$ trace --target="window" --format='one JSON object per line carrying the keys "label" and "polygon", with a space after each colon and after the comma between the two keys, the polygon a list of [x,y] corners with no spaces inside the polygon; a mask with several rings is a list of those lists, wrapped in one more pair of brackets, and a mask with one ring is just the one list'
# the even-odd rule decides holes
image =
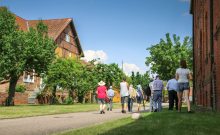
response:
{"label": "window", "polygon": [[69,53],[69,57],[72,57],[72,53],[70,51]]}
{"label": "window", "polygon": [[34,83],[34,71],[32,72],[28,72],[24,71],[23,80],[23,82],[28,83]]}
{"label": "window", "polygon": [[70,42],[70,37],[67,33],[66,36],[65,40],[68,42]]}

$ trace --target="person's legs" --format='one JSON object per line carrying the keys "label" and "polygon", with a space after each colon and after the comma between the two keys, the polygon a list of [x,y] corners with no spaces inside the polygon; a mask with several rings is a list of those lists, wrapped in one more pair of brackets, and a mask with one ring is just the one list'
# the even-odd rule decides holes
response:
{"label": "person's legs", "polygon": [[131,110],[131,98],[129,96],[128,101],[128,112],[132,111]]}
{"label": "person's legs", "polygon": [[113,97],[110,97],[110,102],[109,103],[110,107],[110,111],[112,111],[113,105]]}
{"label": "person's legs", "polygon": [[149,97],[150,101],[150,112],[154,111],[153,110],[153,103],[152,96]]}
{"label": "person's legs", "polygon": [[122,114],[124,111],[124,97],[121,97],[121,102],[122,110]]}
{"label": "person's legs", "polygon": [[172,110],[172,104],[171,106],[172,102],[172,95],[171,91],[168,91],[169,104],[169,110]]}
{"label": "person's legs", "polygon": [[181,110],[182,102],[182,96],[183,92],[182,91],[178,91],[177,93],[178,97],[178,112],[182,111]]}
{"label": "person's legs", "polygon": [[158,102],[157,100],[158,104],[158,110],[159,112],[162,111],[162,91],[159,91],[158,94]]}
{"label": "person's legs", "polygon": [[133,104],[133,99],[131,97],[130,106],[130,112],[132,112]]}
{"label": "person's legs", "polygon": [[185,97],[188,109],[188,113],[189,112],[191,111],[190,106],[189,94],[189,90],[185,90]]}
{"label": "person's legs", "polygon": [[102,105],[102,110],[104,114],[105,112],[105,105],[106,107],[105,103],[103,104]]}
{"label": "person's legs", "polygon": [[178,110],[178,100],[177,93],[178,92],[174,91],[174,95],[175,105],[176,110]]}
{"label": "person's legs", "polygon": [[100,104],[100,113],[102,113],[102,104]]}
{"label": "person's legs", "polygon": [[153,96],[153,106],[154,112],[157,112],[158,108],[157,104],[158,98],[158,96],[157,91],[154,91]]}
{"label": "person's legs", "polygon": [[128,96],[127,95],[124,99],[124,113],[126,113],[125,109],[127,109],[128,100]]}

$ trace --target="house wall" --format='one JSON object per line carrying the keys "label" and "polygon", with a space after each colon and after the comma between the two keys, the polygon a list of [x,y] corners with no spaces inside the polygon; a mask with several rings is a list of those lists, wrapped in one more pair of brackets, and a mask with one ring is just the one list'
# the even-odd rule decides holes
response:
{"label": "house wall", "polygon": [[215,102],[216,106],[216,110],[220,111],[220,84],[219,86],[220,82],[220,0],[213,0],[213,30],[214,42],[213,40],[214,48],[214,62],[215,78],[215,97],[216,101]]}
{"label": "house wall", "polygon": [[[79,57],[79,51],[77,45],[75,41],[75,38],[78,38],[73,34],[72,29],[70,25],[68,25],[56,40],[56,42],[58,45],[58,46],[55,52],[56,52],[56,54],[60,57],[68,58],[69,57],[76,58],[74,57]],[[66,39],[66,35],[67,33],[70,37],[70,42],[67,42]]]}
{"label": "house wall", "polygon": [[[210,15],[212,12],[210,7],[211,1],[209,0],[193,0],[193,21],[194,27],[193,25],[194,37],[193,36],[194,44],[194,70],[195,78],[194,76],[195,86],[194,94],[195,98],[195,103],[198,105],[208,108],[212,108],[220,111],[220,101],[219,103],[220,96],[219,92],[220,92],[218,84],[220,79],[218,75],[220,70],[220,65],[219,60],[220,60],[218,40],[214,41],[211,35],[215,33],[215,29],[217,20],[219,20],[220,16],[218,15],[220,11],[219,10],[220,5],[217,4],[219,4],[219,0],[213,0],[213,4],[214,8],[213,13],[213,20],[211,20],[211,15]],[[213,48],[214,54],[214,64],[212,61],[212,43],[214,43],[214,50]],[[213,26],[214,30],[212,32],[211,28],[213,24]]]}

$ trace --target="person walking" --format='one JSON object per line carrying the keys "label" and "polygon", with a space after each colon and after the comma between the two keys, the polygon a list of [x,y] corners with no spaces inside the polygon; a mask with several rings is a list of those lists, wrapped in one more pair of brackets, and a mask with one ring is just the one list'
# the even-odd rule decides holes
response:
{"label": "person walking", "polygon": [[175,107],[177,111],[178,109],[178,99],[177,95],[178,83],[175,77],[171,79],[170,79],[167,84],[166,87],[168,91],[169,105],[169,110],[173,110],[174,104],[174,100],[175,102]]}
{"label": "person walking", "polygon": [[108,92],[107,90],[107,95],[109,99],[109,101],[107,111],[110,111],[108,110],[112,111],[113,105],[114,89],[113,91],[112,86],[110,86]]}
{"label": "person walking", "polygon": [[132,112],[133,104],[134,101],[136,97],[136,90],[134,89],[132,83],[129,87],[129,92],[128,105],[128,111],[131,112]]}
{"label": "person walking", "polygon": [[120,91],[121,101],[122,111],[120,112],[125,113],[126,113],[125,108],[127,108],[128,100],[128,94],[129,96],[128,89],[128,83],[126,82],[126,78],[123,78],[123,80],[120,84]]}
{"label": "person walking", "polygon": [[155,80],[151,79],[150,80],[148,92],[148,96],[150,103],[149,107],[150,105],[150,112],[154,111],[153,110],[153,99],[152,101],[153,95],[153,91],[152,93],[153,89],[153,81]]}
{"label": "person walking", "polygon": [[153,106],[154,112],[158,112],[162,111],[162,92],[164,85],[163,87],[163,82],[164,81],[160,80],[159,75],[157,75],[155,80],[153,82],[153,92],[152,90],[153,94],[153,100],[152,98],[153,102]]}
{"label": "person walking", "polygon": [[138,110],[137,109],[138,113],[140,110],[143,98],[143,91],[141,85],[139,85],[141,84],[137,85],[137,94],[136,99],[137,97]]}
{"label": "person walking", "polygon": [[176,78],[178,82],[178,89],[177,93],[178,97],[178,112],[181,112],[182,102],[183,91],[185,91],[185,97],[187,104],[188,112],[191,113],[190,103],[189,96],[189,79],[191,78],[191,74],[189,69],[187,67],[186,60],[181,60],[180,63],[180,69],[179,67],[176,71]]}
{"label": "person walking", "polygon": [[107,97],[107,89],[105,85],[105,82],[101,81],[97,84],[100,86],[97,87],[97,91],[96,92],[98,97],[98,101],[100,105],[100,114],[105,114],[105,105],[106,107],[105,103],[106,104],[105,100]]}

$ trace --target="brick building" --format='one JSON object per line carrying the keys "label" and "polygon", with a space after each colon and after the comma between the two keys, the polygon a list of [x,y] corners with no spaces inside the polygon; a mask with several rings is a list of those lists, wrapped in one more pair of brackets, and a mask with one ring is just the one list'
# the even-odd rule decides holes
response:
{"label": "brick building", "polygon": [[[77,33],[72,19],[70,18],[65,18],[63,19],[56,19],[42,20],[44,24],[46,24],[48,28],[48,36],[53,39],[58,46],[57,47],[55,51],[58,57],[62,57],[67,58],[67,57],[78,58],[84,56],[83,52]],[[30,96],[33,92],[38,90],[41,86],[42,82],[42,78],[38,77],[33,73],[35,72],[24,72],[23,76],[19,77],[18,84],[24,84]],[[30,27],[36,27],[36,24],[41,20],[26,20],[16,15],[15,16],[16,22],[18,25],[20,30],[27,31],[28,31]],[[8,90],[9,85],[8,80],[3,80],[5,81],[0,82],[0,92],[5,92],[7,88]]]}
{"label": "brick building", "polygon": [[220,54],[220,0],[191,0],[191,9],[190,11],[193,16],[193,38],[194,72],[194,103],[197,105],[214,110],[220,111]]}

